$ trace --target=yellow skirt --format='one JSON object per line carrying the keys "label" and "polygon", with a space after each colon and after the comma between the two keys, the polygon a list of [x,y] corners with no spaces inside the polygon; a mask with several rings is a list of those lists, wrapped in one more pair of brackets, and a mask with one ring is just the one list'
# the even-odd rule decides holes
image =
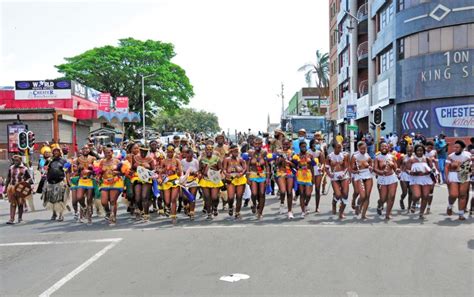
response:
{"label": "yellow skirt", "polygon": [[247,179],[246,176],[240,176],[242,177],[233,178],[231,181],[231,183],[235,186],[245,185],[247,183]]}
{"label": "yellow skirt", "polygon": [[205,188],[220,188],[224,186],[223,182],[221,180],[219,183],[215,183],[211,181],[207,180],[203,178],[199,182],[199,186]]}
{"label": "yellow skirt", "polygon": [[102,181],[102,182],[99,187],[100,190],[116,190],[123,191],[124,187],[124,183],[122,178],[118,177],[117,177],[110,181]]}
{"label": "yellow skirt", "polygon": [[130,179],[132,184],[136,181],[139,181],[138,175],[136,171]]}
{"label": "yellow skirt", "polygon": [[296,174],[296,179],[298,184],[305,185],[311,185],[312,183],[312,175],[310,170],[308,169],[299,169]]}
{"label": "yellow skirt", "polygon": [[177,180],[179,177],[175,174],[168,177],[168,181],[163,183],[162,184],[158,186],[159,190],[167,190],[171,188],[176,188],[180,186],[177,184]]}
{"label": "yellow skirt", "polygon": [[276,175],[277,178],[282,178],[280,177],[289,178],[293,178],[294,175],[293,174],[291,170],[277,170]]}
{"label": "yellow skirt", "polygon": [[93,180],[89,178],[80,178],[78,182],[77,188],[89,189],[93,189],[94,187]]}

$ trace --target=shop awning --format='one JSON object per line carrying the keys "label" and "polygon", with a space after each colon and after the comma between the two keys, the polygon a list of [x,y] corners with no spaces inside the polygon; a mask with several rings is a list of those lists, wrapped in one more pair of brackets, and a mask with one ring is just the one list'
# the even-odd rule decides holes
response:
{"label": "shop awning", "polygon": [[139,122],[140,118],[138,114],[133,112],[126,113],[116,112],[109,112],[94,110],[82,109],[74,110],[74,117],[80,120],[92,120],[96,122],[111,123]]}
{"label": "shop awning", "polygon": [[115,122],[116,123],[135,122],[139,122],[140,118],[138,114],[133,112],[125,113],[116,112],[112,112],[98,111],[97,114],[97,119],[105,121],[111,123]]}

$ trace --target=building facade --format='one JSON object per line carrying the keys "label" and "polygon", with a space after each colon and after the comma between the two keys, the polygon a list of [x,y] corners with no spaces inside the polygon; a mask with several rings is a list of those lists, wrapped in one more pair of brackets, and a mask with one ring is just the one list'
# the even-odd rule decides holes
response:
{"label": "building facade", "polygon": [[299,115],[314,116],[324,116],[328,114],[329,107],[328,90],[327,88],[321,89],[313,87],[303,88],[296,92],[290,100],[286,109],[283,113],[287,116]]}
{"label": "building facade", "polygon": [[338,109],[339,105],[338,86],[337,80],[338,72],[338,58],[337,53],[338,41],[337,16],[339,12],[339,8],[340,0],[329,0],[329,24],[330,32],[329,39],[330,37],[329,46],[330,44],[329,57],[330,62],[329,67],[329,76],[330,80],[329,89],[329,100],[330,104],[329,109],[329,117],[332,122],[336,122],[338,119]]}
{"label": "building facade", "polygon": [[[331,100],[336,99],[340,105],[337,121],[344,130],[347,105],[355,104],[357,111],[356,123],[363,132],[368,131],[368,123],[373,119],[373,111],[378,107],[382,108],[386,129],[383,133],[395,132],[402,133],[420,132],[428,137],[433,137],[440,133],[461,138],[474,135],[474,0],[449,1],[445,0],[371,0],[367,1],[353,0],[339,0],[340,9],[337,15],[338,32],[337,59],[338,71],[337,75],[338,95],[331,94]],[[330,83],[335,85],[335,74]]]}
{"label": "building facade", "polygon": [[[15,81],[15,88],[8,88],[0,89],[0,151],[9,150],[12,154],[17,141],[16,132],[7,129],[11,124],[15,123],[27,125],[28,129],[35,134],[35,142],[34,151],[38,151],[42,144],[47,142],[64,144],[70,146],[70,153],[75,152],[89,141],[90,131],[107,126],[114,127],[121,130],[123,122],[138,122],[140,119],[137,114],[128,112],[128,98],[126,104],[126,110],[119,110],[116,99],[113,105],[109,94],[105,92],[106,96],[100,92],[74,81],[64,80],[38,80],[36,81]],[[123,139],[123,132],[119,130],[120,139],[109,139],[116,142]],[[110,106],[114,107],[117,111],[107,110]],[[7,154],[0,154],[0,158],[7,158]]]}

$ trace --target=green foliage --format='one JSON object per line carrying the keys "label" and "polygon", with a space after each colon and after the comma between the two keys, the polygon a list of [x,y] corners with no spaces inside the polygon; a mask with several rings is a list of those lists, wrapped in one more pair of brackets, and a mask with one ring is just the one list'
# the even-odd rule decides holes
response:
{"label": "green foliage", "polygon": [[310,88],[312,79],[314,73],[315,77],[316,87],[321,88],[327,88],[329,85],[329,57],[328,53],[321,53],[318,49],[316,52],[316,59],[315,63],[308,63],[299,68],[298,71],[305,71],[305,80]]}
{"label": "green foliage", "polygon": [[147,116],[152,116],[158,109],[172,112],[189,103],[189,99],[194,95],[192,86],[183,69],[170,61],[175,55],[173,44],[152,40],[142,41],[131,38],[119,39],[119,46],[105,46],[89,50],[74,57],[65,58],[66,63],[54,67],[68,79],[73,79],[83,84],[104,92],[110,92],[113,97],[122,96],[129,96],[130,111],[141,112],[142,108],[141,89],[141,76],[153,75],[145,79],[145,96]]}
{"label": "green foliage", "polygon": [[[308,63],[300,67],[297,71],[305,71],[305,80],[308,86],[311,87],[313,73],[316,86],[319,91],[319,97],[322,98],[324,97],[324,90],[329,88],[329,57],[328,53],[322,53],[318,50],[316,50],[316,59],[315,63]],[[320,101],[318,101],[317,110],[313,106],[313,111],[319,115],[321,115]]]}
{"label": "green foliage", "polygon": [[169,131],[183,131],[195,133],[203,132],[207,134],[213,134],[221,130],[220,129],[217,116],[213,113],[202,111],[197,111],[191,108],[185,108],[178,110],[174,113],[163,111],[161,112],[153,118],[153,127],[160,132]]}

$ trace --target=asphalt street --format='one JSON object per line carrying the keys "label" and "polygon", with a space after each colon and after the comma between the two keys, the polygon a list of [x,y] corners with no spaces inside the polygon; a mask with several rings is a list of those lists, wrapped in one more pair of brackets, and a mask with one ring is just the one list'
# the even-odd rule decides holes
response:
{"label": "asphalt street", "polygon": [[[263,220],[258,222],[247,207],[243,212],[243,220],[235,222],[223,210],[213,222],[206,221],[199,203],[197,219],[192,222],[182,216],[174,227],[168,219],[154,216],[149,223],[136,223],[121,207],[117,225],[110,228],[102,218],[94,218],[93,225],[80,224],[73,221],[72,214],[67,214],[64,223],[49,221],[50,213],[41,208],[39,198],[34,197],[38,211],[25,213],[24,223],[13,226],[4,225],[8,218],[8,202],[0,201],[0,296],[264,296],[471,296],[474,289],[474,218],[470,217],[464,222],[457,221],[457,216],[449,217],[445,215],[447,190],[442,186],[436,188],[432,212],[425,221],[418,220],[418,215],[401,213],[396,201],[393,220],[387,222],[375,214],[377,193],[372,193],[369,220],[362,222],[355,218],[351,210],[347,210],[347,218],[341,221],[330,213],[330,194],[322,197],[321,214],[310,213],[305,219],[299,219],[299,205],[294,205],[295,219],[290,221],[283,215],[278,214],[279,201],[273,197],[268,197]],[[234,282],[224,281],[220,277],[232,275]],[[239,279],[237,274],[248,275],[247,279]]]}

